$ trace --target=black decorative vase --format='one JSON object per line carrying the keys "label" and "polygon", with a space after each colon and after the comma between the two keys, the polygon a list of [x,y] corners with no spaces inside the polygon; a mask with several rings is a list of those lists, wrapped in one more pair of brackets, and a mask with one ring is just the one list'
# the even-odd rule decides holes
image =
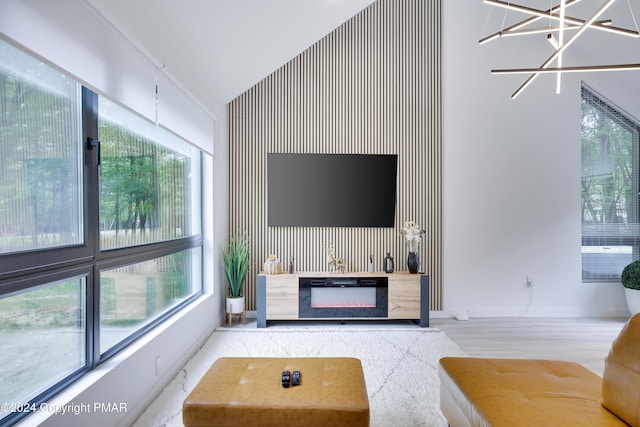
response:
{"label": "black decorative vase", "polygon": [[409,272],[409,273],[414,274],[418,273],[419,267],[419,263],[420,263],[418,254],[415,252],[410,252],[408,253],[407,264]]}
{"label": "black decorative vase", "polygon": [[392,256],[391,257],[390,252],[387,252],[385,257],[383,261],[383,268],[386,273],[393,273],[394,271],[394,260]]}

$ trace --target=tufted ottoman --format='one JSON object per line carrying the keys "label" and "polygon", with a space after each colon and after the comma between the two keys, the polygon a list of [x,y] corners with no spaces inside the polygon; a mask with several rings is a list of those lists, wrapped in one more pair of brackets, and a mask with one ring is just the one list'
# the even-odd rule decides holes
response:
{"label": "tufted ottoman", "polygon": [[[361,362],[354,358],[220,358],[213,364],[183,403],[183,420],[185,427],[218,426],[244,426],[279,427],[296,426],[315,427],[346,426],[350,427],[369,426],[369,402]],[[284,388],[281,384],[282,371],[301,371],[301,385]]]}

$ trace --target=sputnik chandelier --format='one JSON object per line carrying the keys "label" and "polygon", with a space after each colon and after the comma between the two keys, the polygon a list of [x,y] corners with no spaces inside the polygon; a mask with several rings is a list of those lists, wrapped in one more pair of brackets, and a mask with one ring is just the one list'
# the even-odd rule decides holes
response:
{"label": "sputnik chandelier", "polygon": [[[530,15],[530,17],[500,30],[483,38],[479,42],[483,44],[502,37],[518,36],[534,34],[546,34],[547,39],[554,48],[554,52],[537,68],[495,69],[491,70],[491,74],[530,74],[523,84],[511,95],[514,99],[539,76],[548,73],[556,73],[556,92],[560,93],[561,79],[561,74],[565,72],[582,72],[628,70],[640,70],[640,64],[593,65],[577,66],[563,66],[563,53],[570,46],[588,29],[608,32],[623,36],[640,38],[640,32],[629,3],[629,11],[637,29],[633,30],[613,26],[611,20],[598,20],[616,0],[607,0],[587,19],[580,19],[567,15],[567,8],[578,3],[582,0],[560,0],[560,3],[545,10],[515,4],[509,1],[495,0],[484,0],[485,3],[512,11],[521,12]],[[531,27],[538,21],[547,19],[551,24],[547,27]]]}

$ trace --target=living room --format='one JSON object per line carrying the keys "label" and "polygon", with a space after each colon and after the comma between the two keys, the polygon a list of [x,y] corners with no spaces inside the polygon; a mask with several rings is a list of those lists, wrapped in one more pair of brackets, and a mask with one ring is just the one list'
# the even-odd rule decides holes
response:
{"label": "living room", "polygon": [[[432,318],[531,318],[628,318],[623,289],[619,282],[582,283],[580,130],[581,110],[581,87],[583,83],[631,117],[640,118],[638,71],[562,74],[562,92],[555,94],[556,78],[543,74],[514,100],[510,95],[523,83],[523,75],[491,75],[490,69],[539,65],[552,52],[550,44],[534,38],[506,38],[479,45],[478,40],[501,29],[504,10],[475,1],[442,0],[433,12],[440,26],[436,46],[440,60],[430,77],[439,84],[428,91],[424,101],[440,109],[422,120],[423,137],[441,151],[428,162],[419,164],[420,178],[434,183],[434,189],[416,191],[416,201],[398,205],[397,225],[413,219],[425,227],[424,262],[440,292],[439,306],[431,311]],[[229,131],[233,102],[324,38],[377,3],[370,0],[297,2],[293,1],[253,2],[242,5],[162,2],[156,5],[92,0],[36,3],[10,0],[0,4],[0,32],[3,40],[66,72],[107,97],[181,135],[211,155],[205,168],[203,236],[203,295],[192,304],[102,364],[56,397],[56,401],[121,401],[129,403],[128,414],[113,413],[92,421],[94,425],[130,425],[225,318],[224,296],[227,288],[218,255],[231,232],[240,231],[250,219],[237,219],[242,207],[233,207],[232,174],[243,175],[245,171],[230,168],[231,144],[250,144]],[[638,63],[637,40],[587,31],[565,56],[568,64]],[[355,271],[365,271],[368,254],[345,246],[351,234],[312,235],[315,254],[307,261],[293,249],[297,269],[324,269],[321,245],[335,243]],[[401,231],[395,228],[381,237],[381,247],[375,247],[376,269],[381,269],[387,243],[392,242],[398,270],[404,270]],[[259,267],[267,254],[275,251],[289,263],[288,247],[262,243],[262,234],[254,241],[261,247],[254,263]],[[614,25],[635,28],[625,1],[610,7]],[[40,419],[49,425],[83,425],[80,417],[57,415]],[[366,142],[354,142],[352,152],[363,153]],[[392,18],[381,16],[379,21],[391,26]],[[509,10],[509,21],[522,16]],[[140,369],[151,364],[157,369]]]}

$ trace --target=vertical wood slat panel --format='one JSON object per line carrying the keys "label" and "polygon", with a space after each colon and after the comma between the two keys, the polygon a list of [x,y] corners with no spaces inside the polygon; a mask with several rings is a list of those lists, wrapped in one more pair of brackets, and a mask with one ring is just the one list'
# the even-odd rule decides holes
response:
{"label": "vertical wood slat panel", "polygon": [[[251,270],[245,286],[247,309],[255,311],[256,277],[269,253],[278,254],[285,270],[293,256],[296,271],[326,271],[325,246],[334,243],[337,257],[345,258],[348,271],[366,271],[369,255],[373,255],[376,270],[382,270],[382,260],[388,250],[395,257],[397,270],[406,270],[407,251],[400,230],[406,220],[412,220],[423,226],[427,232],[420,249],[421,269],[431,276],[431,310],[443,310],[442,273],[442,188],[440,36],[440,16],[441,0],[379,0],[322,39],[229,104],[229,233],[247,232],[251,240]],[[398,181],[395,228],[382,228],[267,227],[267,207],[266,156],[268,152],[398,154]]]}

